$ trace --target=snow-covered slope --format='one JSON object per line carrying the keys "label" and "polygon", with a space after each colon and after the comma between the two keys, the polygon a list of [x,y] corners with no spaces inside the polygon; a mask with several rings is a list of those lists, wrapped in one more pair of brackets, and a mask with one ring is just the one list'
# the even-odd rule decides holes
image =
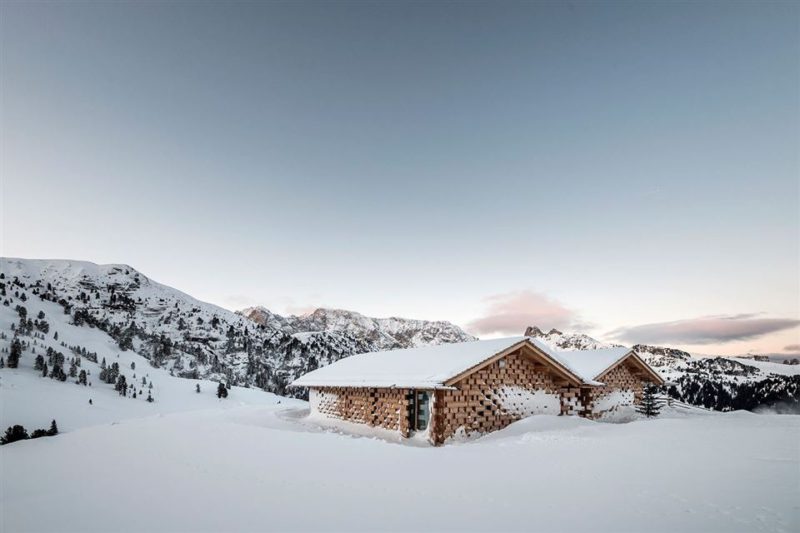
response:
{"label": "snow-covered slope", "polygon": [[101,331],[114,340],[120,353],[129,350],[143,357],[153,368],[164,368],[177,376],[252,386],[280,394],[295,393],[286,390],[286,384],[302,374],[351,354],[386,349],[469,340],[474,339],[450,323],[399,319],[373,319],[345,311],[320,310],[306,317],[281,317],[262,309],[252,313],[253,319],[198,300],[184,293],[156,282],[126,265],[99,265],[83,261],[0,258],[0,298],[7,310],[36,301],[51,302],[61,307],[59,313],[68,315],[68,323],[94,331]]}
{"label": "snow-covered slope", "polygon": [[800,375],[800,365],[790,365],[777,362],[767,361],[760,361],[747,358],[741,358],[737,357],[731,359],[747,366],[754,367],[760,370],[761,372],[769,374],[791,376]]}
{"label": "snow-covered slope", "polygon": [[[0,432],[17,423],[29,430],[46,427],[54,418],[62,431],[101,424],[113,423],[125,419],[211,408],[228,408],[244,404],[261,405],[295,402],[254,388],[232,387],[226,400],[216,398],[217,383],[206,380],[184,379],[171,375],[168,369],[151,367],[148,360],[133,350],[122,351],[115,340],[99,329],[72,324],[72,315],[65,314],[61,305],[36,298],[28,298],[18,304],[25,307],[34,325],[30,333],[21,329],[19,313],[14,307],[0,305],[0,354],[4,367],[0,371]],[[118,377],[110,384],[101,380],[103,366],[111,368],[116,364],[129,387],[122,396],[115,388]],[[9,368],[9,358],[15,331],[22,350],[17,368]],[[47,368],[47,376],[43,376],[43,369],[35,368],[37,356],[41,356]],[[81,371],[86,372],[86,384],[77,384]],[[64,382],[58,378],[57,365],[64,369]],[[73,362],[75,370],[73,375],[69,372]],[[148,395],[155,401],[147,402]]]}

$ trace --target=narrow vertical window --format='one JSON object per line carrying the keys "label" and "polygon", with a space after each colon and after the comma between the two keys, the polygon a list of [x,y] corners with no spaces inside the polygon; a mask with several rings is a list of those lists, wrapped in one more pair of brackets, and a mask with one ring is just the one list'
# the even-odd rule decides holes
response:
{"label": "narrow vertical window", "polygon": [[428,427],[430,416],[430,396],[428,391],[416,391],[415,397],[416,409],[416,423],[415,425],[417,430],[422,431],[426,430]]}

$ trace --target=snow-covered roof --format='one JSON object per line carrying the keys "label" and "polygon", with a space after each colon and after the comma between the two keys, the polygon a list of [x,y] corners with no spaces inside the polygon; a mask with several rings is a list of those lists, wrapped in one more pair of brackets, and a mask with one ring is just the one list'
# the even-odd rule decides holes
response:
{"label": "snow-covered roof", "polygon": [[610,367],[631,352],[631,348],[621,347],[603,348],[605,349],[556,351],[559,358],[567,362],[570,367],[587,382],[594,380]]}
{"label": "snow-covered roof", "polygon": [[447,380],[527,339],[521,336],[516,337],[427,346],[354,355],[308,373],[295,380],[291,385],[298,386],[330,386],[424,388],[442,388]]}
{"label": "snow-covered roof", "polygon": [[295,380],[292,386],[322,386],[422,388],[444,388],[446,382],[480,364],[496,355],[524,342],[528,342],[551,358],[556,364],[588,384],[601,385],[593,379],[629,352],[629,348],[615,348],[580,351],[560,351],[535,338],[520,336],[514,337],[419,347],[354,355],[308,373]]}

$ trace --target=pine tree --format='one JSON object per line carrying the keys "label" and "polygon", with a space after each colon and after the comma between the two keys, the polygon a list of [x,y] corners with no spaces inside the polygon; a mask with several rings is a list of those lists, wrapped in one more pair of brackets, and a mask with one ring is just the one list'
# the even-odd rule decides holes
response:
{"label": "pine tree", "polygon": [[136,326],[133,320],[126,329],[122,332],[120,337],[118,341],[119,346],[122,351],[126,351],[133,348],[133,340],[136,334]]}
{"label": "pine tree", "polygon": [[637,407],[637,412],[644,415],[648,418],[658,416],[659,413],[662,406],[660,399],[655,395],[658,391],[658,387],[649,383],[644,386],[643,395],[641,403]]}
{"label": "pine tree", "polygon": [[125,396],[127,391],[127,384],[125,375],[119,375],[115,388],[115,390],[121,395]]}
{"label": "pine tree", "polygon": [[43,365],[42,372],[42,377],[47,377],[48,373],[48,367],[46,363]]}
{"label": "pine tree", "polygon": [[200,393],[201,391],[200,385],[198,382],[196,385],[196,393]]}
{"label": "pine tree", "polygon": [[22,350],[22,347],[19,339],[15,338],[11,345],[11,350],[8,357],[7,366],[10,368],[17,368],[18,366]]}
{"label": "pine tree", "polygon": [[78,384],[87,385],[87,376],[86,371],[82,369],[79,374],[78,377]]}
{"label": "pine tree", "polygon": [[6,431],[4,436],[0,440],[1,445],[8,444],[16,441],[29,439],[29,435],[22,425],[14,425],[13,427],[9,427]]}
{"label": "pine tree", "polygon": [[34,365],[34,370],[42,370],[43,367],[45,363],[44,358],[41,354],[36,357]]}
{"label": "pine tree", "polygon": [[223,398],[227,398],[228,394],[228,390],[227,389],[223,383],[219,383],[217,391],[217,397],[221,399]]}
{"label": "pine tree", "polygon": [[147,402],[152,403],[154,400],[151,395],[149,391],[148,393],[148,396],[146,400]]}
{"label": "pine tree", "polygon": [[35,429],[30,435],[30,439],[35,439],[43,437],[49,436],[49,432],[47,430],[41,429]]}
{"label": "pine tree", "polygon": [[0,357],[0,368],[4,368],[5,367],[5,363],[4,358]]}
{"label": "pine tree", "polygon": [[52,420],[48,434],[51,436],[57,435],[59,433],[57,425],[55,420]]}

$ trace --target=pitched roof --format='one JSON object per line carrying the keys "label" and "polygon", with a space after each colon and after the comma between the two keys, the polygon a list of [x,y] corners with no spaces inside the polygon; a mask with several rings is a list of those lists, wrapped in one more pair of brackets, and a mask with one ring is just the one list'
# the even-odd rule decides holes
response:
{"label": "pitched roof", "polygon": [[587,382],[594,380],[598,377],[607,369],[626,356],[631,352],[631,348],[621,347],[613,347],[604,349],[582,350],[556,351],[559,357],[564,360]]}
{"label": "pitched roof", "polygon": [[360,354],[347,357],[336,362],[308,373],[295,380],[292,386],[341,386],[417,388],[444,388],[444,382],[519,343],[524,342],[526,338],[522,336],[507,338],[464,342]]}
{"label": "pitched roof", "polygon": [[601,385],[595,379],[604,371],[629,354],[631,349],[622,347],[579,351],[560,351],[537,339],[521,336],[514,337],[466,342],[360,354],[351,356],[308,373],[295,380],[292,386],[326,386],[424,388],[446,388],[446,382],[501,353],[523,343],[528,342],[559,366],[585,383],[592,385]]}

